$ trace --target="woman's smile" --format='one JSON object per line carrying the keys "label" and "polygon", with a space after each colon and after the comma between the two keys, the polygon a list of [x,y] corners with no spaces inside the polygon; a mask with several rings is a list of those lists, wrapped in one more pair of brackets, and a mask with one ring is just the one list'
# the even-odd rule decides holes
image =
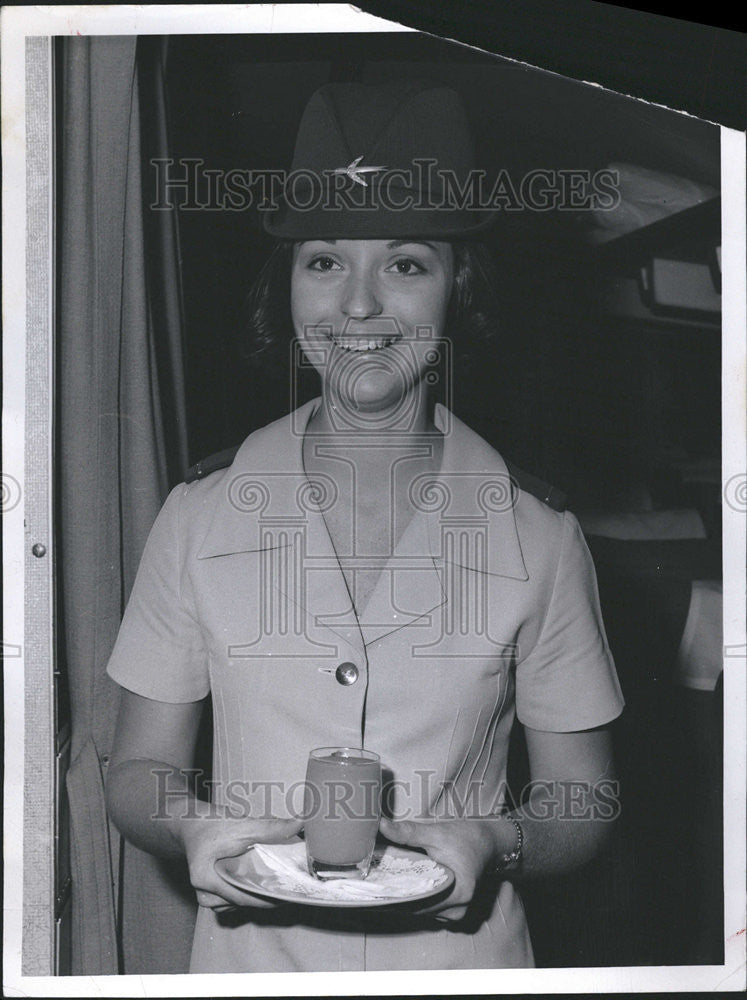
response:
{"label": "woman's smile", "polygon": [[336,329],[327,325],[307,329],[307,336],[320,336],[344,351],[358,353],[367,353],[387,348],[403,339],[403,334],[393,317],[376,317],[361,322],[350,317],[341,328]]}

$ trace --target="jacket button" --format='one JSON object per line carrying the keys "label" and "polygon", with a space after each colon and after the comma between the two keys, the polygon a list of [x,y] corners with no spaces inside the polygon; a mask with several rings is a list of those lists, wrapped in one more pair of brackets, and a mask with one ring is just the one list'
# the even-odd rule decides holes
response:
{"label": "jacket button", "polygon": [[353,684],[357,681],[359,674],[357,666],[351,662],[343,662],[337,668],[335,674],[336,679],[339,684],[347,686]]}

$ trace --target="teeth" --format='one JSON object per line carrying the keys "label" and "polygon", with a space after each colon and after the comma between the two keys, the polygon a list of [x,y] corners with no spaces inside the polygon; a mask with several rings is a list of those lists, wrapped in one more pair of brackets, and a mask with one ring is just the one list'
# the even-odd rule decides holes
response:
{"label": "teeth", "polygon": [[363,340],[351,340],[342,338],[332,337],[333,341],[337,347],[347,351],[358,352],[375,351],[390,346],[396,338],[389,337]]}

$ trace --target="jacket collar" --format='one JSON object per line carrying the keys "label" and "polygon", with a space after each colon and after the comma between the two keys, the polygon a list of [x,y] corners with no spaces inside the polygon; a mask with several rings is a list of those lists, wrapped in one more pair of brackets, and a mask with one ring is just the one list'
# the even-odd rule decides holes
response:
{"label": "jacket collar", "polygon": [[303,433],[319,401],[314,399],[297,410],[253,433],[242,443],[230,467],[224,472],[220,495],[207,532],[197,553],[197,559],[264,550],[289,544],[288,537],[281,530],[284,520],[289,525],[310,511],[306,504],[309,485],[303,469],[302,450]]}
{"label": "jacket collar", "polygon": [[502,458],[489,444],[442,405],[437,404],[434,417],[436,425],[445,436],[442,469],[430,489],[437,494],[428,505],[428,482],[423,482],[426,492],[424,496],[427,522],[432,551],[445,561],[476,571],[521,580],[528,580],[516,522],[515,509],[520,493]]}
{"label": "jacket collar", "polygon": [[[519,494],[500,455],[445,407],[437,403],[433,420],[445,437],[441,472],[435,477],[422,477],[413,490],[419,509],[400,543],[409,546],[408,556],[419,552],[439,563],[448,562],[481,572],[521,580],[528,580],[516,523],[515,507]],[[333,490],[333,484],[319,483],[322,495],[318,495],[305,476],[302,455],[303,435],[320,402],[318,398],[247,437],[223,479],[222,493],[196,558],[200,559],[276,548],[291,544],[292,532],[282,527],[303,523],[319,555],[334,556],[320,508],[324,506],[326,489]],[[463,544],[469,535],[475,544]]]}

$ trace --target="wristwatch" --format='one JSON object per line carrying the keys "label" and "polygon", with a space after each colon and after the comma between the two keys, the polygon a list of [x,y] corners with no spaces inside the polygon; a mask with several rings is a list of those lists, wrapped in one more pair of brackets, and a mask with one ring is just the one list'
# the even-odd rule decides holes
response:
{"label": "wristwatch", "polygon": [[499,862],[498,871],[502,871],[511,866],[516,865],[522,860],[524,837],[522,826],[517,818],[507,814],[503,814],[503,818],[514,825],[517,835],[517,842],[515,848],[510,852],[505,854],[501,857]]}

